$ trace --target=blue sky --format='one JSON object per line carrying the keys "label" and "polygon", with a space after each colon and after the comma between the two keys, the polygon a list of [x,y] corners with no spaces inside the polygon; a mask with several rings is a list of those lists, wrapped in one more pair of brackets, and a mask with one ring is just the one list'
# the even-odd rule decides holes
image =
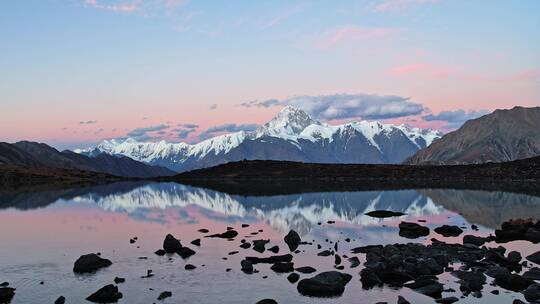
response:
{"label": "blue sky", "polygon": [[[413,115],[404,112],[400,119],[420,126],[442,128],[456,125],[455,121],[426,121],[421,117],[447,117],[441,111],[460,113],[480,113],[497,108],[540,105],[540,1],[371,0],[367,1],[280,1],[82,0],[3,1],[0,5],[0,34],[3,38],[0,60],[0,140],[13,141],[24,139],[44,141],[60,147],[70,147],[96,142],[104,138],[121,137],[138,128],[146,128],[165,124],[172,127],[163,139],[196,141],[207,129],[229,124],[250,125],[263,123],[275,114],[280,107],[241,107],[242,103],[274,99],[286,101],[297,96],[323,98],[332,106],[332,96],[346,94],[352,98],[373,94],[369,101],[376,107],[380,103],[376,96],[389,95],[399,97],[396,102],[421,104],[422,111]],[[175,138],[172,126],[185,123],[198,124],[197,128],[186,138]]]}

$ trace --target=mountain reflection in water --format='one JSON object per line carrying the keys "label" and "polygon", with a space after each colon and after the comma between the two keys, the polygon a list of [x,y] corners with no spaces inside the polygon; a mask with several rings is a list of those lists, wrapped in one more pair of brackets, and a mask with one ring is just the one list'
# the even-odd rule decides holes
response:
{"label": "mountain reflection in water", "polygon": [[286,232],[291,228],[303,235],[308,233],[317,223],[334,220],[353,225],[360,226],[379,224],[383,220],[364,216],[366,212],[383,209],[403,212],[410,216],[427,217],[438,214],[445,210],[461,214],[468,222],[482,225],[489,228],[498,228],[502,222],[512,218],[540,218],[540,197],[523,194],[491,191],[437,189],[346,192],[318,192],[282,195],[254,196],[246,196],[226,193],[174,183],[118,183],[92,187],[17,193],[0,193],[0,209],[15,208],[21,210],[30,210],[68,201],[77,203],[94,205],[108,211],[126,213],[134,219],[156,221],[156,213],[171,207],[182,208],[188,206],[197,206],[203,210],[218,213],[230,218],[254,219],[265,222],[279,232]]}

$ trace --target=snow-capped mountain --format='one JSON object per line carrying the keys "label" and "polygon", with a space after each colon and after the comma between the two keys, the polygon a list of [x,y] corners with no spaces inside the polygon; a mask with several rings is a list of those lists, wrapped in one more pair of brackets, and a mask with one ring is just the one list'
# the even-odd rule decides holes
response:
{"label": "snow-capped mountain", "polygon": [[93,148],[74,151],[92,156],[102,153],[127,156],[136,160],[165,167],[179,172],[212,166],[232,161],[247,159],[282,160],[324,163],[399,163],[442,136],[438,131],[385,124],[375,121],[358,121],[337,125],[330,125],[313,119],[304,111],[287,105],[273,119],[251,133],[243,131],[214,137],[196,144],[159,142],[139,142],[131,138],[106,140]]}

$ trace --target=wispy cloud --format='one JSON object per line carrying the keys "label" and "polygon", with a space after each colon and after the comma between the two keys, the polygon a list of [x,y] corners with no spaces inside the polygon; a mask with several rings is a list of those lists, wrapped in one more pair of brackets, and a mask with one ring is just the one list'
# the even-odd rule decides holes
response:
{"label": "wispy cloud", "polygon": [[79,124],[84,125],[95,124],[99,121],[95,120],[88,120],[86,121],[80,121]]}
{"label": "wispy cloud", "polygon": [[389,95],[359,94],[335,94],[333,95],[309,96],[297,96],[281,100],[273,99],[261,101],[250,101],[239,105],[246,107],[260,107],[267,108],[273,106],[282,106],[289,105],[301,108],[317,118],[328,120],[357,118],[370,119],[385,119],[403,117],[422,114],[426,109],[421,103],[413,102],[408,98],[399,96]]}
{"label": "wispy cloud", "polygon": [[364,27],[356,25],[346,25],[333,28],[322,33],[316,40],[316,45],[318,48],[327,49],[341,44],[352,43],[383,39],[394,36],[403,31],[397,28],[377,27]]}
{"label": "wispy cloud", "polygon": [[457,109],[459,110],[442,111],[435,115],[433,114],[428,114],[421,117],[426,121],[442,121],[447,122],[446,128],[451,129],[459,128],[466,120],[474,119],[489,113],[491,111],[484,109],[476,110],[472,110],[466,111],[462,109]]}
{"label": "wispy cloud", "polygon": [[299,13],[302,12],[305,6],[302,2],[299,4],[295,5],[288,8],[276,14],[269,18],[269,20],[264,24],[264,28],[270,28],[276,26],[280,24],[286,20]]}
{"label": "wispy cloud", "polygon": [[410,76],[422,78],[432,79],[436,79],[447,78],[454,72],[454,68],[438,66],[428,63],[415,63],[413,64],[408,64],[396,66],[388,69],[383,73],[388,76],[401,77],[410,77]]}
{"label": "wispy cloud", "polygon": [[399,12],[423,5],[432,4],[439,2],[438,0],[382,0],[375,6],[374,10],[381,13],[394,12]]}
{"label": "wispy cloud", "polygon": [[211,127],[199,134],[200,139],[205,139],[221,134],[225,133],[229,133],[241,131],[253,131],[255,130],[260,126],[256,124],[240,124],[228,123],[230,124],[225,124]]}
{"label": "wispy cloud", "polygon": [[[160,125],[150,126],[146,127],[136,128],[128,132],[126,136],[131,137],[141,141],[160,139],[165,133],[160,133],[158,132],[163,131],[169,128],[170,128],[170,126],[166,124],[158,124]],[[154,135],[150,134],[148,133],[155,133]]]}
{"label": "wispy cloud", "polygon": [[540,80],[540,69],[530,69],[515,74],[511,76],[510,77],[511,80],[516,81],[525,82],[537,80]]}
{"label": "wispy cloud", "polygon": [[112,11],[117,12],[127,13],[131,13],[139,10],[139,6],[140,0],[128,2],[122,1],[123,2],[117,1],[111,1],[91,0],[85,0],[85,4],[90,7],[97,9]]}
{"label": "wispy cloud", "polygon": [[209,107],[210,110],[214,110],[217,109],[217,104],[211,104]]}
{"label": "wispy cloud", "polygon": [[248,108],[255,107],[262,107],[266,108],[278,105],[282,105],[282,102],[277,99],[270,99],[261,101],[257,100],[253,100],[241,103],[241,104],[238,105]]}
{"label": "wispy cloud", "polygon": [[184,123],[182,124],[177,124],[177,128],[171,130],[174,136],[178,139],[184,139],[188,138],[190,134],[194,132],[199,128],[199,124],[188,123]]}

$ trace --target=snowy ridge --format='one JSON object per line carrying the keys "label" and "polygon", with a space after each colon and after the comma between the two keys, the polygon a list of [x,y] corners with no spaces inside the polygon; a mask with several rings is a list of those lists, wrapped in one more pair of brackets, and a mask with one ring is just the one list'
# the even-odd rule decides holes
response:
{"label": "snowy ridge", "polygon": [[[317,223],[332,220],[348,224],[360,226],[378,225],[387,220],[375,218],[363,215],[367,212],[384,208],[405,212],[411,216],[427,216],[443,212],[442,208],[438,206],[430,199],[424,197],[419,193],[409,197],[401,197],[383,196],[383,192],[378,193],[360,200],[350,193],[327,193],[327,197],[317,199],[311,195],[288,195],[279,197],[279,203],[272,205],[272,197],[257,197],[253,198],[226,194],[214,191],[172,183],[150,184],[135,188],[122,193],[113,193],[105,195],[89,194],[73,198],[74,202],[93,205],[108,211],[132,214],[138,218],[152,210],[157,211],[172,208],[185,208],[189,206],[196,206],[202,209],[230,217],[245,218],[253,218],[268,223],[274,230],[285,233],[292,228],[302,235],[307,234]],[[251,199],[257,200],[259,204],[252,206]],[[326,196],[320,193],[316,196]],[[269,209],[264,206],[274,206]]]}
{"label": "snowy ridge", "polygon": [[[404,145],[403,140],[408,141],[409,146],[405,152],[403,159],[410,156],[418,150],[426,147],[443,135],[440,131],[409,127],[404,125],[397,126],[376,121],[358,121],[350,122],[340,125],[330,125],[313,119],[304,111],[287,105],[273,119],[252,132],[243,131],[221,135],[194,144],[161,142],[139,142],[131,138],[105,140],[93,148],[75,150],[75,152],[90,155],[96,155],[100,153],[126,156],[136,160],[151,164],[164,166],[177,171],[183,171],[216,165],[227,161],[254,158],[249,152],[241,152],[246,154],[237,153],[234,157],[229,157],[229,153],[243,144],[249,142],[265,143],[274,139],[283,140],[303,153],[309,153],[313,154],[323,150],[331,144],[346,146],[352,139],[360,137],[365,139],[364,144],[376,149],[381,156],[371,163],[379,163],[384,162],[385,146],[381,146],[381,142],[396,141],[401,140],[395,145]],[[273,156],[267,156],[267,159],[277,159],[288,160],[288,156],[275,152]],[[370,162],[364,159],[354,160],[355,155],[349,154],[350,162]],[[332,162],[332,160],[317,159],[308,155],[306,161],[321,161]],[[354,153],[355,149],[364,149],[357,144],[347,153]],[[312,144],[308,147],[304,146],[307,142]],[[273,154],[265,150],[263,154]],[[345,159],[342,155],[335,159]],[[270,149],[266,145],[264,149]]]}

